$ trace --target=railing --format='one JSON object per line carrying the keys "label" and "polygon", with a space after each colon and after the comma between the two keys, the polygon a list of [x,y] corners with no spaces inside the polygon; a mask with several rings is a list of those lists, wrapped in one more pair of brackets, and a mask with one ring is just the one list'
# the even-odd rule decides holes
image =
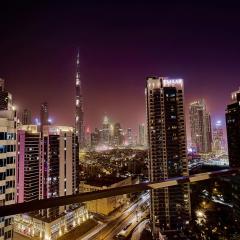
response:
{"label": "railing", "polygon": [[46,199],[32,201],[28,202],[21,203],[2,206],[0,208],[0,217],[18,214],[44,209],[58,206],[62,206],[77,203],[82,203],[88,201],[120,195],[124,194],[140,192],[146,190],[150,190],[168,187],[185,183],[189,183],[194,182],[201,181],[221,176],[231,175],[235,175],[240,173],[240,168],[232,168],[223,170],[204,173],[197,174],[193,175],[174,178],[159,182],[150,182],[130,185],[119,187],[98,191],[82,193],[78,194]]}

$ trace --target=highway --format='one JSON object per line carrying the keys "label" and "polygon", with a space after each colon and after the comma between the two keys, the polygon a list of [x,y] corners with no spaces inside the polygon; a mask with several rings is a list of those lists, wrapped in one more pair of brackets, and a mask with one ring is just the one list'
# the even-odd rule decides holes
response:
{"label": "highway", "polygon": [[86,235],[78,239],[81,240],[87,240],[91,239],[98,240],[110,240],[114,239],[114,237],[130,223],[132,223],[132,224],[131,228],[137,224],[137,221],[141,219],[141,215],[145,213],[138,210],[141,206],[150,201],[150,197],[148,193],[147,194],[145,193],[146,194],[141,194],[141,197],[134,203],[128,208],[124,211],[120,215],[106,223],[101,224],[96,228],[95,228]]}
{"label": "highway", "polygon": [[141,236],[141,234],[144,229],[146,225],[149,220],[147,219],[143,221],[137,226],[132,235],[131,240],[139,240]]}

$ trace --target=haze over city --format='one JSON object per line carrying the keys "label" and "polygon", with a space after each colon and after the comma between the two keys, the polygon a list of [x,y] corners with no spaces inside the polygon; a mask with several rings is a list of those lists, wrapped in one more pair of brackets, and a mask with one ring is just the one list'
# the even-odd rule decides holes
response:
{"label": "haze over city", "polygon": [[174,1],[168,2],[139,0],[127,1],[23,1],[7,1],[1,5],[0,24],[0,232],[0,240],[222,240],[240,240],[240,68],[240,4],[235,3]]}
{"label": "haze over city", "polygon": [[12,7],[11,3],[4,5],[1,17],[1,56],[0,63],[1,77],[7,79],[7,86],[15,96],[15,103],[19,109],[28,108],[32,110],[33,117],[38,117],[40,102],[48,101],[50,114],[56,124],[74,124],[74,92],[75,60],[78,47],[80,51],[80,66],[84,97],[85,122],[92,130],[101,123],[105,113],[114,120],[122,123],[125,128],[130,127],[136,130],[136,125],[145,121],[145,101],[144,90],[146,77],[150,75],[158,75],[183,78],[185,83],[186,111],[189,102],[198,98],[205,98],[213,121],[220,120],[224,121],[225,106],[229,101],[229,93],[238,87],[239,65],[239,33],[238,23],[240,17],[235,4],[193,3],[160,4],[154,1],[146,5],[145,1],[119,2],[112,3],[107,1],[102,2],[92,1],[85,3],[72,2],[67,5],[62,2],[43,3],[28,3],[23,1]]}

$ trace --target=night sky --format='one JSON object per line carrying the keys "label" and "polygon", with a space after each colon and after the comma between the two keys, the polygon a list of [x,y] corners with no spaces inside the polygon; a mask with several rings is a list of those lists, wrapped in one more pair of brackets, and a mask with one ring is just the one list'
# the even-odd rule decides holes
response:
{"label": "night sky", "polygon": [[7,89],[13,94],[15,104],[20,111],[24,108],[29,108],[32,112],[33,117],[38,117],[41,101],[48,101],[50,114],[56,124],[74,124],[74,107],[75,61],[77,48],[80,48],[80,60],[81,78],[83,86],[85,118],[86,125],[92,128],[99,126],[105,113],[115,122],[120,122],[125,128],[130,127],[135,128],[145,120],[145,103],[144,94],[145,80],[148,75],[154,75],[184,78],[185,85],[186,109],[189,102],[202,97],[206,99],[208,108],[212,115],[213,121],[224,120],[224,111],[231,92],[237,89],[240,84],[240,9],[239,5],[203,4],[178,3],[162,4],[152,1],[111,1],[89,1],[85,4],[67,1],[53,1],[47,4],[42,1],[32,1],[36,4],[24,2],[18,3],[11,2],[7,7],[1,4],[0,23],[0,76],[6,80]]}

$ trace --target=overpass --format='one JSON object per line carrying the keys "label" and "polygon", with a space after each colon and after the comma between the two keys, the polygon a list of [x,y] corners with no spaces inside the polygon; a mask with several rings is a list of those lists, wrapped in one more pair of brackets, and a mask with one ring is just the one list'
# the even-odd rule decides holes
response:
{"label": "overpass", "polygon": [[203,173],[187,176],[173,178],[158,182],[147,182],[138,184],[130,185],[92,192],[79,193],[79,194],[46,199],[37,200],[26,202],[8,205],[2,206],[0,208],[0,217],[24,213],[58,206],[71,205],[69,204],[82,203],[88,201],[115,196],[118,195],[140,192],[146,190],[151,190],[156,189],[178,185],[180,184],[196,182],[218,177],[221,176],[235,175],[240,173],[240,168],[234,168],[230,169],[226,169],[218,171]]}

